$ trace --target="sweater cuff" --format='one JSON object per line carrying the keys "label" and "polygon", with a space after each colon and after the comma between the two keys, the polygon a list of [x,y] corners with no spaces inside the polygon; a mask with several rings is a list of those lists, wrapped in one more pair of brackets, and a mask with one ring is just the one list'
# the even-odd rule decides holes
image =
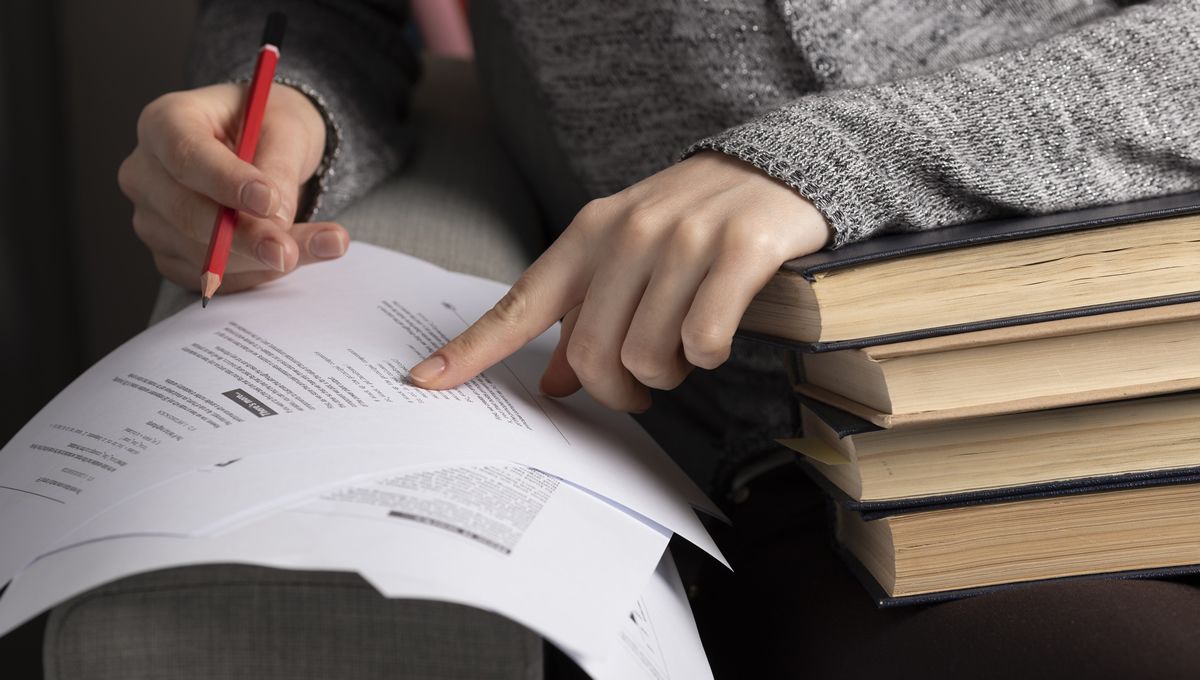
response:
{"label": "sweater cuff", "polygon": [[749,163],[773,178],[789,186],[814,205],[825,218],[833,234],[829,247],[835,248],[867,238],[882,228],[897,211],[887,203],[888,197],[872,187],[880,187],[879,169],[871,161],[871,154],[857,147],[854,135],[845,135],[832,119],[820,114],[829,102],[817,103],[810,98],[698,141],[683,153],[684,159],[702,150],[717,151]]}
{"label": "sweater cuff", "polygon": [[318,214],[322,214],[323,200],[328,193],[333,182],[342,146],[343,133],[342,128],[323,95],[306,82],[287,77],[276,77],[276,82],[292,87],[306,96],[320,113],[325,125],[325,145],[321,159],[316,170],[301,193],[305,202],[297,207],[295,222],[312,222]]}

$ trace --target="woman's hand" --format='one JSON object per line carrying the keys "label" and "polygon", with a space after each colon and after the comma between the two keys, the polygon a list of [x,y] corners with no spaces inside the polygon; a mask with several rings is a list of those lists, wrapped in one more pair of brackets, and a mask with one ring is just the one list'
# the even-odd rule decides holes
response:
{"label": "woman's hand", "polygon": [[234,292],[275,278],[303,263],[340,257],[350,241],[343,227],[333,223],[293,223],[304,184],[313,176],[325,148],[325,125],[319,112],[304,94],[285,85],[272,85],[254,165],[240,161],[233,149],[243,113],[244,86],[224,84],[164,95],[146,106],[137,122],[138,144],[117,172],[120,189],[134,203],[133,225],[135,233],[147,245],[162,276],[188,289],[197,289],[207,245],[219,204],[238,209],[239,217],[222,292]]}
{"label": "woman's hand", "polygon": [[468,329],[411,370],[410,377],[419,386],[440,390],[460,385],[523,346],[562,318],[561,338],[542,378],[541,389],[550,396],[565,396],[583,387],[599,402],[613,409],[640,412],[650,407],[649,388],[671,389],[679,385],[694,367],[713,369],[728,359],[733,335],[749,302],[786,260],[819,250],[829,239],[829,228],[818,210],[793,190],[744,162],[719,153],[704,151],[614,195],[588,203],[554,244],[534,263],[496,305]]}

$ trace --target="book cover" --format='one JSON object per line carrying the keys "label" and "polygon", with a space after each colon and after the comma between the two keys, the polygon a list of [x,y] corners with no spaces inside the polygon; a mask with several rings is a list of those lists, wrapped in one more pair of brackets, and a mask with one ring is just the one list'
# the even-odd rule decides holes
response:
{"label": "book cover", "polygon": [[1179,468],[1087,477],[957,493],[874,501],[860,501],[852,498],[823,475],[800,454],[796,454],[796,464],[837,504],[848,510],[859,513],[865,520],[874,520],[900,514],[1054,497],[1200,482],[1200,467]]}

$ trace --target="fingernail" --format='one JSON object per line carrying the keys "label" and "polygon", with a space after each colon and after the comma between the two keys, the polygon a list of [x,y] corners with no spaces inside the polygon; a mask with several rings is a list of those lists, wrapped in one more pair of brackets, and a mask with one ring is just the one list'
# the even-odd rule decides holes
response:
{"label": "fingernail", "polygon": [[265,240],[260,242],[256,249],[256,255],[260,262],[273,269],[280,272],[284,272],[286,268],[285,261],[285,255],[283,247],[277,242],[269,240]]}
{"label": "fingernail", "polygon": [[275,217],[286,225],[292,224],[292,217],[291,212],[287,207],[287,206],[281,203],[280,208],[275,212]]}
{"label": "fingernail", "polygon": [[255,180],[244,185],[240,193],[240,197],[243,206],[260,217],[269,217],[271,213],[271,208],[274,198],[274,190],[263,182]]}
{"label": "fingernail", "polygon": [[339,257],[343,255],[346,249],[340,233],[333,230],[325,230],[317,233],[311,237],[308,246],[310,253],[315,257],[327,259]]}
{"label": "fingernail", "polygon": [[415,382],[420,383],[430,383],[443,373],[446,367],[446,360],[441,356],[436,354],[427,358],[412,368],[409,373],[410,378]]}

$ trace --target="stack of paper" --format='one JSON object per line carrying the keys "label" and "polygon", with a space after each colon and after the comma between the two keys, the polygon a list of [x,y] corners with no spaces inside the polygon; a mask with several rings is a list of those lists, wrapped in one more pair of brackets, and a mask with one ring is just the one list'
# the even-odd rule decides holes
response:
{"label": "stack of paper", "polygon": [[405,383],[406,370],[478,317],[505,291],[502,286],[364,244],[356,244],[342,261],[306,269],[254,292],[224,297],[208,309],[190,308],[146,331],[88,370],[0,450],[0,582],[11,581],[0,600],[0,634],[76,593],[133,573],[187,564],[240,562],[285,568],[358,571],[386,596],[447,600],[495,611],[528,626],[563,648],[596,678],[699,678],[712,676],[666,545],[674,532],[724,561],[693,509],[719,516],[717,509],[629,417],[604,410],[585,396],[548,400],[533,387],[554,345],[554,331],[462,387],[444,392],[427,392]]}

